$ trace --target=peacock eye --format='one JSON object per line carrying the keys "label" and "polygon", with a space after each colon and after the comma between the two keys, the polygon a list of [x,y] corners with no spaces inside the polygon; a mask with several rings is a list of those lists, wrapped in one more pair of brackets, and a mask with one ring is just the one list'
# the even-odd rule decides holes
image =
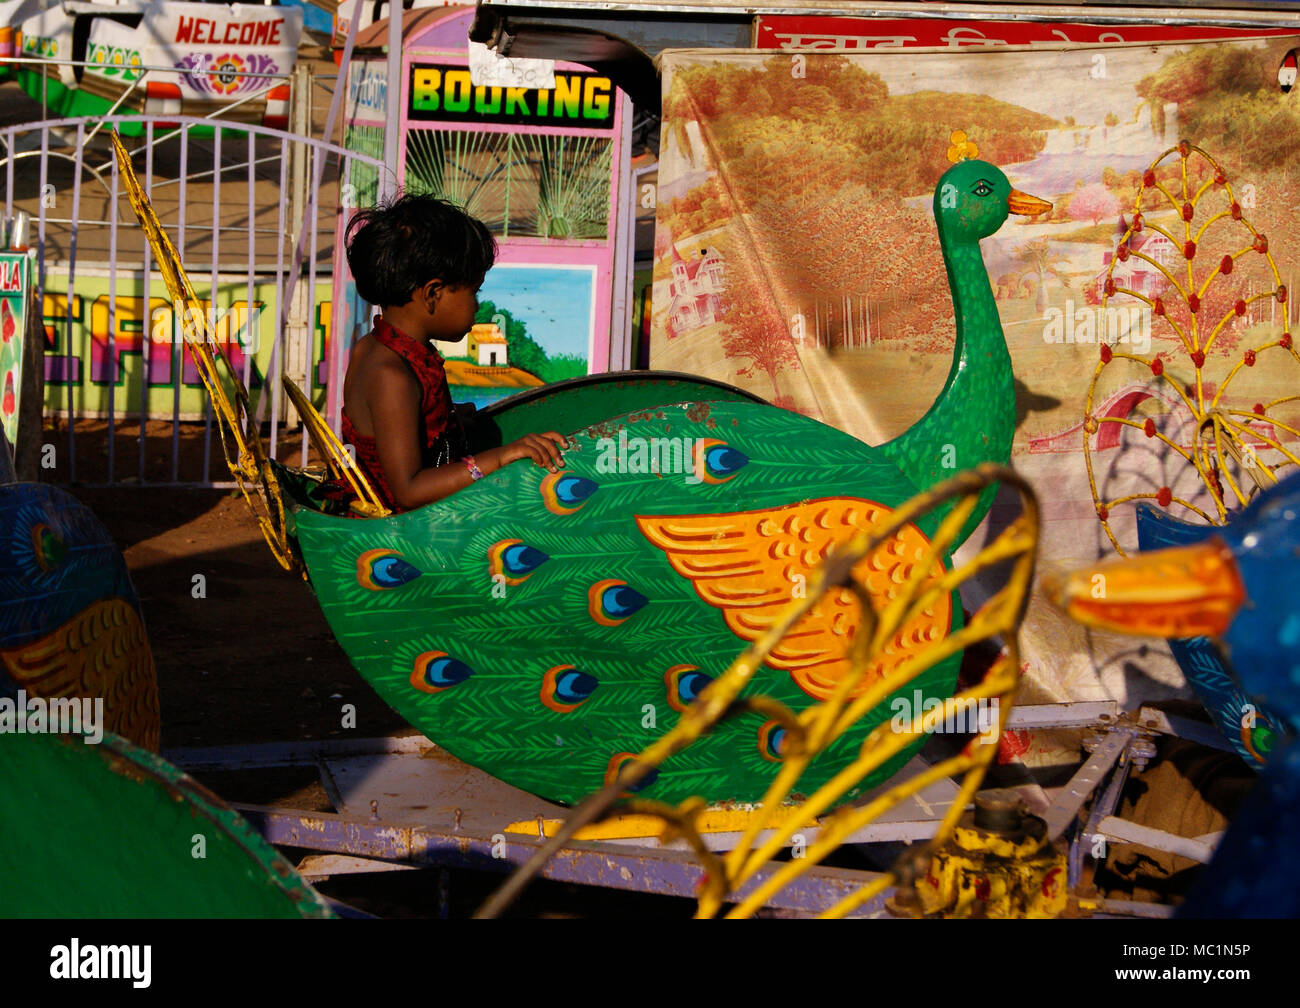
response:
{"label": "peacock eye", "polygon": [[993,187],[988,181],[981,179],[975,185],[972,191],[976,196],[983,197],[990,195],[993,191]]}

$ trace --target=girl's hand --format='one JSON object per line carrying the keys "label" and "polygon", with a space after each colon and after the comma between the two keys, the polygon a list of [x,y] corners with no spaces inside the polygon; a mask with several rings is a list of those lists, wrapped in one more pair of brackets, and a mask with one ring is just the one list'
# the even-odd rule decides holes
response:
{"label": "girl's hand", "polygon": [[551,431],[540,434],[529,434],[502,448],[501,464],[507,464],[522,459],[530,459],[537,464],[554,472],[563,465],[563,449],[568,447],[567,439],[556,432]]}

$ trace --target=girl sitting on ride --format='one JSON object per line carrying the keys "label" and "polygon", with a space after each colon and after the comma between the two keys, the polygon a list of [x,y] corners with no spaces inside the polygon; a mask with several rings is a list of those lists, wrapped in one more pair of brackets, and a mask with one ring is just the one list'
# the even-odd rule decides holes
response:
{"label": "girl sitting on ride", "polygon": [[344,385],[343,440],[354,447],[356,461],[388,508],[405,512],[445,497],[509,463],[526,458],[553,471],[559,468],[566,439],[556,432],[530,434],[510,444],[471,454],[460,415],[468,408],[453,405],[441,356],[429,340],[458,341],[472,328],[478,306],[477,293],[496,256],[496,244],[486,226],[449,202],[427,195],[408,195],[357,214],[347,227],[347,258],[360,295],[381,310],[373,329],[352,350]]}

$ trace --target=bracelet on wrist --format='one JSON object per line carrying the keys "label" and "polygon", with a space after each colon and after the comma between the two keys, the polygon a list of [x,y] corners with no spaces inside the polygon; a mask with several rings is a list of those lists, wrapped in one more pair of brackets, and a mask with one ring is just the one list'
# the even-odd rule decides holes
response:
{"label": "bracelet on wrist", "polygon": [[473,481],[477,481],[483,478],[484,474],[480,469],[474,456],[472,455],[466,455],[463,460],[465,463]]}

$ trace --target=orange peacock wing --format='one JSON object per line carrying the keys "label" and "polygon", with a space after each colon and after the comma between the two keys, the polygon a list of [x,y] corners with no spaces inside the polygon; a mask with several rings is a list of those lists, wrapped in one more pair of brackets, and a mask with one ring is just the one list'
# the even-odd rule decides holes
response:
{"label": "orange peacock wing", "polygon": [[160,722],[156,673],[143,622],[130,603],[119,597],[96,602],[44,637],[0,653],[0,659],[19,687],[32,695],[46,698],[67,697],[104,698],[104,728],[156,753],[159,744]]}
{"label": "orange peacock wing", "polygon": [[[744,641],[754,642],[767,630],[833,548],[856,531],[882,520],[891,509],[863,498],[834,497],[778,508],[734,513],[636,517],[641,533],[665,554],[673,569],[691,581],[701,600],[722,611],[727,626]],[[859,604],[849,591],[839,587],[828,592],[771,654],[767,664],[790,673],[796,684],[810,696],[824,701],[848,669],[849,645],[862,621]],[[854,576],[867,587],[880,609],[902,591],[915,566],[925,555],[929,540],[911,524],[855,567]],[[901,630],[881,651],[857,693],[950,631],[952,616],[950,595],[941,594]],[[924,585],[943,575],[943,564],[936,559]]]}

